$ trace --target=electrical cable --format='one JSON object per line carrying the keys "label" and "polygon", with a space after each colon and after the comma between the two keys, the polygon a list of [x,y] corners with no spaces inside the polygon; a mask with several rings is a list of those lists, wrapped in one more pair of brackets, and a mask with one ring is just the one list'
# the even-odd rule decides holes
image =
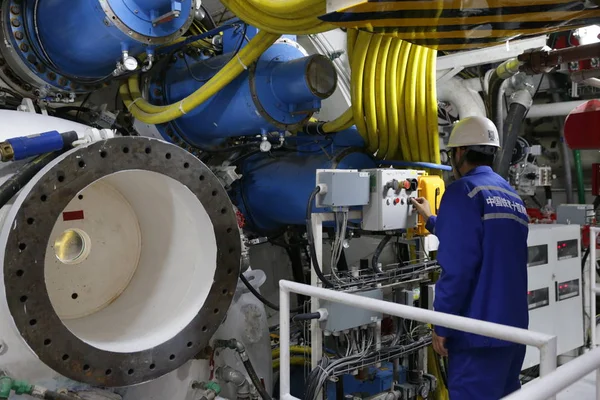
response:
{"label": "electrical cable", "polygon": [[320,267],[320,265],[316,255],[314,239],[314,234],[312,230],[311,215],[312,217],[312,206],[318,193],[320,193],[321,189],[318,185],[311,193],[308,202],[306,212],[306,225],[307,235],[309,246],[310,251],[309,251],[311,260],[316,274],[326,288],[330,288],[335,287],[324,275]]}
{"label": "electrical cable", "polygon": [[271,396],[269,395],[260,379],[259,378],[249,358],[246,357],[246,360],[243,360],[243,364],[252,382],[259,393],[259,394],[263,400],[272,400]]}
{"label": "electrical cable", "polygon": [[292,317],[292,321],[296,322],[301,321],[308,321],[321,318],[321,315],[318,311],[314,313],[298,314]]}
{"label": "electrical cable", "polygon": [[381,254],[385,247],[390,241],[392,237],[391,235],[386,235],[380,242],[377,247],[374,253],[372,258],[371,265],[372,268],[375,273],[381,273],[383,272],[382,268],[379,267],[379,262],[378,261]]}
{"label": "electrical cable", "polygon": [[[248,290],[260,301],[266,306],[277,312],[280,311],[279,306],[271,302],[259,293],[251,284],[243,274],[240,274],[239,277]],[[305,305],[303,305],[290,310],[290,313],[297,313],[304,310]]]}
{"label": "electrical cable", "polygon": [[27,164],[0,186],[0,208],[4,206],[39,172],[52,161],[59,156],[63,152],[55,152],[42,155],[36,158]]}

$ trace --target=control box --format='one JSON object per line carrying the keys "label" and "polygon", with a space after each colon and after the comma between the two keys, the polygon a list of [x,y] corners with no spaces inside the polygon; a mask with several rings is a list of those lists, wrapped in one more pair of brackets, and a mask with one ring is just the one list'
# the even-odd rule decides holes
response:
{"label": "control box", "polygon": [[574,224],[583,226],[587,225],[591,225],[595,223],[595,212],[593,204],[562,204],[557,207],[557,224]]}
{"label": "control box", "polygon": [[387,169],[364,170],[369,173],[370,181],[370,200],[368,205],[363,207],[363,214],[362,229],[369,231],[404,230],[417,227],[417,214],[409,199],[418,197],[419,178],[425,172],[413,170]]}
{"label": "control box", "polygon": [[317,170],[316,179],[317,186],[321,184],[326,186],[326,191],[316,196],[316,208],[329,207],[340,207],[363,206],[369,204],[369,191],[370,177],[369,173],[356,170]]}
{"label": "control box", "polygon": [[[377,321],[381,321],[383,317],[382,313],[358,308],[335,302],[325,301],[321,301],[320,306],[328,310],[328,316],[327,320],[320,323],[323,331],[332,333],[345,331],[351,329],[369,325]],[[383,300],[383,292],[380,288],[368,291],[355,293],[356,295],[378,300]]]}
{"label": "control box", "polygon": [[[557,336],[558,355],[563,354],[580,347],[584,344],[583,310],[582,293],[583,287],[581,267],[580,236],[580,225],[554,225],[543,224],[529,226],[530,230],[528,240],[528,298],[530,323],[529,330]],[[539,352],[535,347],[527,347],[523,369],[538,365],[540,361]]]}

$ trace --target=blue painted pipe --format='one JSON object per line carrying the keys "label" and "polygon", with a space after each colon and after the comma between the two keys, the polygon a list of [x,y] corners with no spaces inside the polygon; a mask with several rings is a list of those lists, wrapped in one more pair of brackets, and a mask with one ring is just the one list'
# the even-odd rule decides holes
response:
{"label": "blue painted pipe", "polygon": [[[288,43],[276,43],[264,53],[252,69],[243,73],[218,93],[191,112],[167,125],[159,126],[160,131],[167,140],[172,139],[174,133],[189,144],[200,147],[204,147],[219,144],[223,139],[279,131],[291,130],[307,121],[321,106],[321,100],[330,96],[335,91],[337,84],[337,75],[332,62],[322,55],[305,56],[299,49]],[[170,66],[166,72],[164,80],[154,81],[150,91],[150,101],[155,104],[173,104],[188,96],[197,90],[216,74],[225,64],[236,57],[236,51],[250,33],[238,35],[235,52],[204,60],[185,55]],[[239,29],[227,32],[232,38]],[[224,47],[228,46],[224,38]]]}
{"label": "blue painted pipe", "polygon": [[[272,232],[289,225],[304,225],[308,200],[316,184],[316,170],[321,169],[368,169],[376,167],[376,161],[358,149],[353,150],[345,144],[360,144],[359,140],[355,138],[352,130],[335,135],[341,138],[334,138],[330,145],[324,148],[322,144],[311,145],[312,138],[306,138],[307,143],[300,146],[297,152],[276,152],[270,154],[260,154],[247,159],[241,166],[242,179],[235,184],[232,197],[251,227],[261,232]],[[317,210],[313,203],[313,212]]]}
{"label": "blue painted pipe", "polygon": [[[24,60],[31,58],[32,45],[41,58],[40,62],[49,68],[38,69],[34,64],[30,66],[34,73],[48,82],[47,71],[52,70],[68,79],[100,79],[111,75],[122,56],[123,50],[127,50],[131,56],[135,56],[158,45],[174,40],[185,32],[193,20],[193,0],[78,0],[74,1],[54,0],[20,0],[24,12],[19,15],[24,19],[23,27],[31,41],[29,51],[24,51],[16,44]],[[50,79],[50,83],[55,83],[56,79]],[[180,14],[175,19],[175,13]]]}

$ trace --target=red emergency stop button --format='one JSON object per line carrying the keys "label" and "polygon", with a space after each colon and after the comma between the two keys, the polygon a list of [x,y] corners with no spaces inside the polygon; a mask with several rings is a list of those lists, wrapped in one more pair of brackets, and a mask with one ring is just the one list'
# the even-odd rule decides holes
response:
{"label": "red emergency stop button", "polygon": [[394,205],[396,205],[401,201],[399,200],[401,199],[397,198],[395,199],[394,200]]}
{"label": "red emergency stop button", "polygon": [[407,180],[406,179],[403,183],[403,185],[404,189],[409,190],[411,186],[411,182]]}

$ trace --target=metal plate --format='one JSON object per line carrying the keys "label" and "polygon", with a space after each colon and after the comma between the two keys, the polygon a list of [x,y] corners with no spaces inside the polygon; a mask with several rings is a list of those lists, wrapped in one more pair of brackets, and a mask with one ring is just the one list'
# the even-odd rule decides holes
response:
{"label": "metal plate", "polygon": [[[216,177],[202,162],[181,148],[155,139],[127,137],[98,142],[62,155],[43,170],[44,176],[35,178],[17,200],[16,205],[24,198],[21,207],[14,214],[14,220],[7,220],[6,225],[19,227],[8,234],[4,263],[4,278],[8,305],[17,327],[25,341],[43,362],[59,373],[69,378],[97,386],[115,387],[133,385],[155,379],[180,367],[204,348],[223,320],[235,291],[240,267],[241,241],[235,213],[228,196]],[[213,285],[203,308],[187,327],[172,339],[152,349],[134,353],[116,353],[100,350],[85,343],[74,335],[64,326],[52,307],[45,284],[44,273],[44,260],[47,243],[56,220],[73,197],[90,184],[108,175],[125,170],[143,170],[157,172],[175,179],[189,188],[205,207],[214,227],[217,246],[217,264]]]}
{"label": "metal plate", "polygon": [[192,10],[184,24],[179,30],[168,36],[160,37],[152,37],[136,31],[125,24],[121,19],[114,11],[110,5],[108,0],[98,0],[99,3],[102,9],[107,15],[107,21],[113,24],[124,33],[139,42],[151,45],[160,45],[170,43],[181,37],[190,27],[194,20],[195,11],[194,7],[195,3],[192,1]]}

